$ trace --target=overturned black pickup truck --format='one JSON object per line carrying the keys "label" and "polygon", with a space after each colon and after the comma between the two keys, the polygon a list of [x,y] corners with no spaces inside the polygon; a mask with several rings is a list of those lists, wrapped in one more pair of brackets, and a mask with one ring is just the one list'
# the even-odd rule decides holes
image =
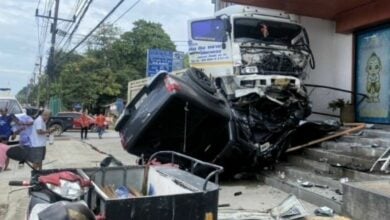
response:
{"label": "overturned black pickup truck", "polygon": [[[215,87],[211,80],[200,70],[191,68],[181,78],[165,73],[161,73],[142,89],[126,108],[116,124],[116,129],[120,134],[123,147],[130,153],[147,158],[155,152],[163,150],[172,150],[224,166],[227,173],[231,174],[256,169],[277,160],[292,143],[297,143],[304,140],[294,137],[300,132],[300,128],[311,131],[318,126],[325,133],[330,127],[324,130],[323,126],[307,123],[300,127],[298,123],[310,114],[310,105],[304,89],[280,82],[275,82],[275,85],[267,88],[263,97],[256,95],[250,95],[243,99],[230,99],[224,95],[223,89],[217,82]],[[317,136],[322,132],[316,132]]]}
{"label": "overturned black pickup truck", "polygon": [[[314,136],[318,136],[335,127],[309,123],[301,124],[311,113],[311,105],[303,81],[308,66],[314,68],[315,64],[307,33],[303,27],[292,21],[292,17],[281,13],[265,16],[267,12],[263,12],[259,9],[243,8],[239,6],[232,6],[217,14],[214,19],[197,20],[190,22],[190,61],[192,66],[198,68],[190,68],[180,77],[166,73],[158,74],[141,90],[127,106],[116,124],[116,130],[120,132],[123,146],[129,152],[136,155],[147,157],[157,151],[170,150],[180,152],[210,162],[224,166],[226,173],[233,174],[243,171],[254,170],[278,160],[287,148]],[[220,60],[226,58],[226,62],[216,59],[213,53],[219,53]]]}

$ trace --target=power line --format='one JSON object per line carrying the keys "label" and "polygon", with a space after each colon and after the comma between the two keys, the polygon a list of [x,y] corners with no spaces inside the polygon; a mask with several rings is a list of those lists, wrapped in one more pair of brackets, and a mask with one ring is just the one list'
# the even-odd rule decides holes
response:
{"label": "power line", "polygon": [[[74,26],[75,22],[70,22],[72,23],[68,23],[61,28],[59,29],[63,29],[63,31],[64,35],[62,36],[61,40],[59,40],[56,46],[57,47],[59,47],[61,44],[66,38],[66,37],[72,28]],[[74,21],[78,16],[77,13],[78,12],[80,8],[85,7],[81,5],[82,1],[83,0],[77,0],[77,1],[72,12],[71,10],[68,15],[68,17],[72,17]],[[86,3],[87,1],[87,0],[83,2]]]}
{"label": "power line", "polygon": [[74,34],[77,30],[86,13],[87,12],[89,7],[93,1],[94,0],[89,0],[87,4],[82,12],[82,13],[79,19],[73,29],[68,38],[65,42],[61,48],[62,50],[65,46],[65,45],[69,44],[70,46],[70,41],[71,41]]}
{"label": "power line", "polygon": [[124,1],[125,0],[120,0],[110,12],[94,27],[81,41],[68,52],[65,56],[65,57],[70,55],[72,53],[82,44],[99,28],[101,24],[103,24],[115,11]]}
{"label": "power line", "polygon": [[138,0],[133,4],[123,13],[113,22],[111,23],[113,24],[117,22],[119,20],[126,14],[131,10],[139,3],[142,1],[140,0]]}

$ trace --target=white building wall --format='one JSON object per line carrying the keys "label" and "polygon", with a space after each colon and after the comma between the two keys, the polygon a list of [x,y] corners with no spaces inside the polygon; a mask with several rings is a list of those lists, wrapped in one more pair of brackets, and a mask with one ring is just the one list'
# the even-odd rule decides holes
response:
{"label": "white building wall", "polygon": [[[311,46],[316,62],[316,66],[314,70],[309,69],[305,83],[324,85],[349,90],[353,89],[352,81],[353,63],[353,34],[339,34],[335,32],[335,22],[316,18],[301,16],[301,23],[307,30],[310,40]],[[339,112],[333,112],[328,109],[328,102],[337,98],[343,98],[348,101],[352,99],[350,94],[317,88],[312,93],[310,97],[313,104],[313,111],[323,112],[337,114]],[[319,118],[315,115],[312,115],[312,119]],[[308,87],[309,93],[313,88]]]}

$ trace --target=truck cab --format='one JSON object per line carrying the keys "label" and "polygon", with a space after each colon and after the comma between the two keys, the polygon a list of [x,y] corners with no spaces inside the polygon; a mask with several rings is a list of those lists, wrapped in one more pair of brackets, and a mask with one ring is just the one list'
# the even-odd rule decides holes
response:
{"label": "truck cab", "polygon": [[308,36],[305,29],[298,24],[298,17],[294,15],[275,10],[235,5],[216,12],[214,17],[189,21],[189,50],[191,66],[201,69],[211,78],[220,79],[225,92],[229,97],[238,98],[254,93],[264,97],[264,88],[273,85],[292,85],[297,88],[301,88],[301,80],[305,77],[308,64],[314,69],[314,58],[311,51]]}

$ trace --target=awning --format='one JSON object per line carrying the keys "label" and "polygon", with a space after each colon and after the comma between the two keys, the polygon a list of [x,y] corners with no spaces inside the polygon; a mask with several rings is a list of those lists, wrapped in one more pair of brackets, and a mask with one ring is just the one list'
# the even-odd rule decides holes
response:
{"label": "awning", "polygon": [[291,13],[307,16],[332,20],[336,21],[336,32],[343,33],[350,33],[359,29],[390,21],[390,0],[223,0],[226,2],[231,2],[239,4],[282,10]]}

